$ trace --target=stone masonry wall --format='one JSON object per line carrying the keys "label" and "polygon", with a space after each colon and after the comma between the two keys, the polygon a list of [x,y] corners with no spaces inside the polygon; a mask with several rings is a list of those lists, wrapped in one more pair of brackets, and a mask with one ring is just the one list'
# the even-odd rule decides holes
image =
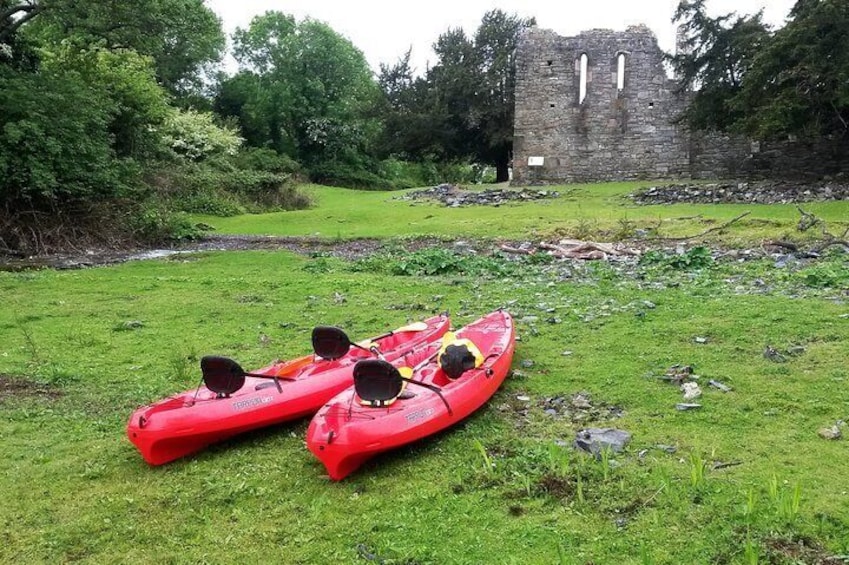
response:
{"label": "stone masonry wall", "polygon": [[[667,76],[662,63],[662,53],[652,32],[646,26],[635,26],[624,32],[592,30],[573,37],[561,37],[548,30],[530,29],[520,42],[517,55],[516,111],[514,141],[514,182],[519,184],[536,181],[574,182],[688,176],[690,164],[687,133],[670,122],[684,107],[682,98],[675,95],[672,82]],[[580,59],[584,53],[588,59],[586,98],[580,103]],[[625,54],[624,89],[616,88],[619,54]],[[542,167],[528,167],[528,157],[544,157]]]}
{"label": "stone masonry wall", "polygon": [[[663,55],[651,30],[644,26],[633,26],[623,32],[591,30],[574,37],[562,37],[549,30],[530,28],[519,42],[516,59],[517,71],[513,166],[513,184],[613,181],[618,180],[651,179],[789,176],[796,170],[828,175],[849,168],[849,151],[844,147],[813,147],[797,143],[761,145],[740,137],[689,132],[685,127],[672,123],[686,107],[688,94],[676,92],[675,80],[668,78],[663,65]],[[580,59],[587,54],[586,97],[580,102]],[[617,76],[619,54],[624,54],[624,88],[618,89]],[[542,166],[529,166],[530,157],[542,158]]]}

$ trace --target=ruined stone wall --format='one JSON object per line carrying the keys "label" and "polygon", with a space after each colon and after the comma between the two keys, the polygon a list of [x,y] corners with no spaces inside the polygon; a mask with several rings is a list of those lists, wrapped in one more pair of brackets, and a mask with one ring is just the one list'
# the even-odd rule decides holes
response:
{"label": "ruined stone wall", "polygon": [[[675,81],[667,77],[663,64],[663,55],[652,32],[646,26],[633,26],[622,32],[591,30],[574,37],[562,37],[549,30],[534,28],[527,30],[517,49],[517,72],[514,135],[513,183],[518,184],[609,181],[639,179],[765,177],[791,178],[832,176],[849,171],[849,143],[843,140],[821,140],[814,143],[790,141],[774,143],[757,143],[743,137],[709,133],[692,133],[673,121],[686,107],[689,94],[676,92]],[[586,97],[580,100],[581,82],[580,61],[584,53],[587,57]],[[617,73],[620,54],[624,55],[624,84],[619,89]],[[541,166],[529,166],[530,158],[543,161]]]}
{"label": "ruined stone wall", "polygon": [[[517,184],[587,182],[644,179],[763,177],[795,178],[831,176],[849,171],[849,142],[842,140],[822,140],[812,143],[790,141],[762,144],[742,137],[690,131],[674,122],[685,108],[690,94],[676,92],[675,81],[668,78],[663,65],[663,55],[652,32],[646,26],[633,26],[624,31],[591,30],[574,37],[562,37],[549,30],[533,28],[526,31],[517,48],[516,102],[514,132],[513,183]],[[581,101],[581,55],[587,56],[586,95]],[[617,73],[620,55],[624,55],[624,84],[619,88]],[[541,166],[530,166],[530,158],[542,162]]]}
{"label": "ruined stone wall", "polygon": [[[652,32],[646,26],[635,26],[624,32],[592,30],[573,37],[561,37],[550,31],[533,28],[521,39],[517,54],[516,111],[514,139],[514,181],[520,184],[537,180],[552,182],[573,182],[690,176],[689,134],[671,122],[685,108],[684,99],[674,93],[674,85],[664,71],[662,53]],[[580,62],[582,54],[587,54],[586,97],[580,101]],[[624,55],[624,85],[620,91],[617,80],[620,53]],[[528,167],[528,157],[543,157],[543,166]]]}

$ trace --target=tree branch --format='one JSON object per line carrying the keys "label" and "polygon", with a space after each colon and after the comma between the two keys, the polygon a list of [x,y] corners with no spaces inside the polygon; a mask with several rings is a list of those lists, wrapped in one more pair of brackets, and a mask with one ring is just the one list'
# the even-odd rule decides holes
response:
{"label": "tree branch", "polygon": [[657,237],[648,239],[651,241],[686,241],[702,237],[706,235],[726,228],[752,213],[750,211],[746,211],[738,216],[720,225],[690,236],[680,237]]}
{"label": "tree branch", "polygon": [[43,9],[39,6],[33,5],[22,11],[27,13],[22,17],[16,20],[12,21],[9,25],[4,28],[0,28],[0,41],[10,38],[20,27],[39,14]]}
{"label": "tree branch", "polygon": [[20,5],[13,6],[0,13],[0,22],[4,21],[10,18],[19,12],[30,12],[38,7],[32,4],[22,4]]}

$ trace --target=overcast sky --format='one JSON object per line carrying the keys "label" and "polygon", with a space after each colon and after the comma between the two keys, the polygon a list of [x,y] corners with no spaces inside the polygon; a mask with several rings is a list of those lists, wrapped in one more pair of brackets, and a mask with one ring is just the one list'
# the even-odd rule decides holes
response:
{"label": "overcast sky", "polygon": [[[373,70],[377,72],[380,63],[392,64],[412,46],[412,63],[418,75],[435,59],[431,46],[447,28],[463,27],[469,35],[476,30],[484,13],[495,8],[524,17],[535,17],[539,27],[553,30],[562,35],[575,35],[584,30],[598,28],[621,30],[630,25],[644,23],[654,31],[663,50],[672,51],[674,47],[675,29],[670,20],[679,0],[415,0],[411,1],[341,0],[206,0],[207,4],[221,17],[228,36],[238,27],[247,27],[253,17],[269,10],[277,10],[294,16],[299,20],[308,17],[326,22],[336,31],[349,38],[365,55]],[[781,25],[796,0],[707,0],[707,6],[712,15],[736,11],[741,14],[752,13],[765,7],[765,20],[772,25]],[[231,59],[228,68],[234,67]]]}

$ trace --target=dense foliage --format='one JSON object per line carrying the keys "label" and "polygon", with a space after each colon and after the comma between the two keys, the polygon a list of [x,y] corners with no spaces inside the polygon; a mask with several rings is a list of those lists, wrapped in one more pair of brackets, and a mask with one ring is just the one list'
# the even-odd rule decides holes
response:
{"label": "dense foliage", "polygon": [[356,180],[339,178],[333,173],[346,170],[364,171],[376,164],[370,161],[371,147],[381,125],[372,112],[379,93],[363,54],[348,40],[323,23],[308,19],[301,22],[279,12],[269,12],[254,19],[248,29],[238,29],[234,35],[234,54],[240,66],[239,74],[222,82],[215,108],[223,115],[235,118],[242,124],[244,137],[251,146],[272,148],[278,153],[287,155],[306,166],[316,181]]}
{"label": "dense foliage", "polygon": [[776,31],[770,30],[762,21],[760,13],[750,16],[725,15],[713,18],[707,15],[704,0],[684,0],[679,5],[674,18],[685,30],[684,51],[671,58],[683,88],[695,88],[696,92],[684,116],[688,124],[697,129],[712,129],[744,133],[759,139],[773,139],[794,136],[807,139],[830,138],[845,138],[849,132],[849,4],[843,0],[799,0],[792,10],[787,25]]}
{"label": "dense foliage", "polygon": [[[226,43],[219,18],[200,0],[0,0],[0,251],[43,251],[85,233],[101,234],[103,224],[113,225],[121,237],[167,237],[172,226],[179,235],[192,235],[186,220],[173,212],[201,212],[227,215],[270,207],[287,209],[307,205],[292,187],[293,179],[371,189],[390,189],[445,182],[506,181],[509,176],[513,130],[516,46],[524,30],[536,22],[495,10],[486,13],[474,33],[449,28],[435,40],[436,64],[424,70],[411,68],[409,51],[374,75],[360,49],[324,23],[272,11],[254,18],[248,27],[234,32],[232,44],[239,71],[229,75],[219,70]],[[845,0],[798,0],[785,27],[774,31],[763,23],[761,15],[709,17],[703,0],[683,0],[673,18],[684,28],[684,51],[670,58],[685,91],[695,91],[683,119],[695,129],[745,133],[756,138],[845,139],[849,128],[849,6]]]}
{"label": "dense foliage", "polygon": [[524,29],[535,24],[534,19],[526,20],[495,10],[485,14],[474,37],[469,38],[462,29],[450,29],[441,35],[433,46],[439,61],[421,77],[414,78],[407,53],[393,66],[381,66],[379,81],[385,96],[387,126],[383,146],[384,151],[416,160],[426,158],[445,160],[467,159],[496,167],[496,181],[507,181],[512,148],[515,74],[514,53],[519,36]]}

